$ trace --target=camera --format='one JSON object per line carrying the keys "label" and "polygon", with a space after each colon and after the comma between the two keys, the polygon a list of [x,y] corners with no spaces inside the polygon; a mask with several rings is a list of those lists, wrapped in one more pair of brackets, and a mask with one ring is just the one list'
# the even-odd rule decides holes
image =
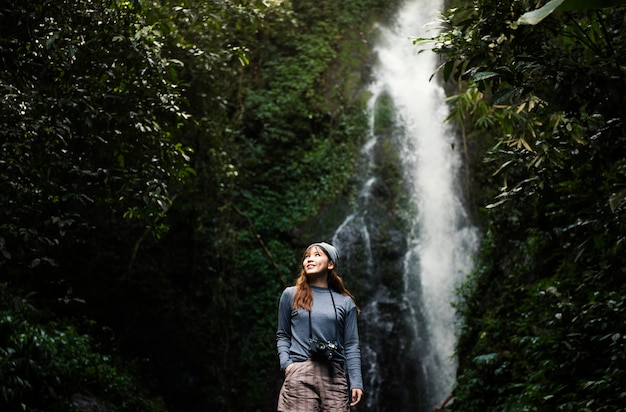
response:
{"label": "camera", "polygon": [[343,356],[340,354],[338,345],[330,342],[323,342],[318,340],[314,338],[309,339],[310,346],[309,350],[311,357],[311,359],[332,361],[333,360],[342,360]]}

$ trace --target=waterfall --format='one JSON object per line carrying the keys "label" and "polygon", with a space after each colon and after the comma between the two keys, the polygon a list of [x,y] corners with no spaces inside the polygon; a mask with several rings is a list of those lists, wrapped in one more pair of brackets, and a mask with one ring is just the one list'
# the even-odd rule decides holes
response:
{"label": "waterfall", "polygon": [[[422,50],[410,40],[416,37],[432,37],[438,29],[434,22],[443,5],[443,0],[409,0],[399,9],[394,25],[380,28],[380,36],[374,49],[378,57],[370,90],[369,110],[371,114],[370,135],[362,150],[362,168],[358,206],[337,229],[332,240],[342,253],[342,262],[347,261],[347,272],[368,283],[360,289],[366,296],[360,320],[366,399],[358,411],[431,411],[454,387],[456,364],[453,354],[456,340],[454,302],[456,289],[472,268],[472,258],[479,242],[477,230],[469,224],[463,201],[460,173],[462,160],[457,137],[445,122],[447,114],[444,91],[436,79],[430,80],[436,66],[436,56],[429,50]],[[386,184],[378,173],[380,153],[385,141],[396,148],[403,189],[402,196],[408,200],[402,211],[396,211],[396,224],[387,220],[385,207]],[[384,99],[392,105],[393,127],[382,134],[376,127],[376,116]]]}

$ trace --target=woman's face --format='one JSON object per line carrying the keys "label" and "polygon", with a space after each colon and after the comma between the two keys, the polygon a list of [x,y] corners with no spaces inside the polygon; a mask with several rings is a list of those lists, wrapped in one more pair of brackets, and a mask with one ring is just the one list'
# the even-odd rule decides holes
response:
{"label": "woman's face", "polygon": [[321,248],[317,246],[313,246],[305,252],[302,264],[305,274],[308,276],[320,274],[326,274],[330,270],[334,268],[334,265],[326,254]]}

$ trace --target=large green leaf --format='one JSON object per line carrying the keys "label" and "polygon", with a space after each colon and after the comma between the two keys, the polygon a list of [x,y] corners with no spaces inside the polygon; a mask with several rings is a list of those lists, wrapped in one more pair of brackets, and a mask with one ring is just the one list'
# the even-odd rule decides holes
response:
{"label": "large green leaf", "polygon": [[559,7],[565,0],[552,0],[542,7],[538,9],[528,12],[524,14],[518,19],[517,24],[527,24],[534,25],[538,23],[544,19]]}

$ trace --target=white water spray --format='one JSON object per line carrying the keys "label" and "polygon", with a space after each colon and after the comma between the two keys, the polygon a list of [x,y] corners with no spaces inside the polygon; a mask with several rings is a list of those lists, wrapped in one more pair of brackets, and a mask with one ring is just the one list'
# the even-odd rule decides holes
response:
{"label": "white water spray", "polygon": [[[438,28],[434,22],[443,5],[443,0],[408,0],[399,11],[394,26],[381,29],[381,35],[375,49],[379,61],[374,73],[375,80],[370,87],[372,95],[369,107],[374,117],[376,100],[384,94],[393,102],[400,146],[402,167],[412,204],[411,223],[406,235],[406,251],[403,274],[404,285],[402,310],[408,312],[410,336],[405,337],[420,343],[407,343],[404,350],[417,350],[422,376],[414,379],[421,382],[420,410],[429,410],[454,388],[456,362],[453,355],[456,341],[454,310],[452,304],[455,298],[454,293],[465,275],[472,270],[472,258],[479,244],[478,231],[469,224],[462,200],[459,172],[462,161],[454,132],[444,123],[448,112],[444,101],[445,93],[438,81],[430,79],[436,67],[436,56],[429,50],[420,51],[420,47],[413,44],[412,38],[434,36]],[[342,250],[350,250],[349,243],[358,237],[367,249],[372,247],[365,218],[370,197],[370,188],[377,177],[365,177],[360,195],[361,205],[358,211],[348,217],[335,234],[333,241]],[[385,384],[379,376],[383,368],[392,368],[396,366],[379,364],[381,350],[365,343],[364,348],[364,376],[367,384],[371,385],[366,411],[389,410],[380,405],[386,401],[376,391]],[[394,322],[382,316],[379,306],[388,296],[378,291],[378,297],[363,310],[362,322],[378,322],[377,330],[393,334]],[[367,163],[372,163],[372,153],[377,137],[372,130],[372,136],[362,150]],[[368,269],[373,267],[371,249],[367,261]]]}
{"label": "white water spray", "polygon": [[[383,32],[381,42],[376,49],[380,63],[375,75],[377,82],[372,88],[386,91],[394,102],[398,120],[403,128],[402,159],[407,181],[411,183],[412,196],[416,209],[405,262],[405,281],[406,293],[421,289],[421,302],[411,302],[412,307],[423,312],[429,334],[427,352],[421,355],[425,376],[434,378],[434,396],[444,397],[453,387],[456,364],[453,358],[455,341],[455,315],[452,305],[455,289],[472,267],[472,257],[477,244],[477,232],[467,225],[467,217],[461,200],[459,180],[460,154],[455,148],[456,137],[444,122],[448,112],[444,101],[445,93],[436,80],[429,80],[436,67],[436,56],[429,50],[418,53],[420,49],[410,42],[411,37],[432,37],[438,28],[433,22],[443,4],[442,0],[412,0],[400,10],[395,26]],[[415,288],[414,282],[419,282],[419,288]]]}

